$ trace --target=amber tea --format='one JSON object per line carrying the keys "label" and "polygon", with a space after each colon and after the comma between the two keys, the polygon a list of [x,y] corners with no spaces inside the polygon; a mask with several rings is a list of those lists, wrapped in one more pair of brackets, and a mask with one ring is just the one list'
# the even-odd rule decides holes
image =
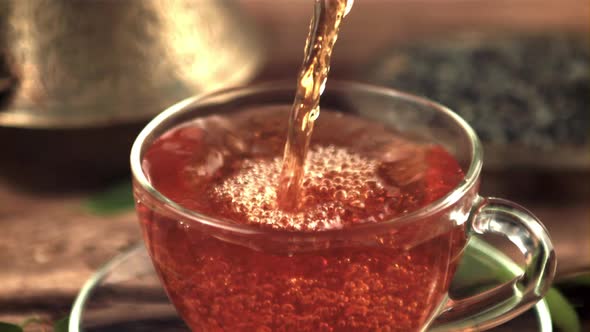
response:
{"label": "amber tea", "polygon": [[[140,205],[139,212],[146,240],[157,270],[174,304],[194,331],[372,331],[376,330],[415,331],[432,315],[435,306],[442,301],[465,241],[464,226],[459,225],[442,229],[426,225],[401,228],[395,233],[380,235],[368,243],[356,243],[304,253],[266,250],[245,247],[222,238],[210,237],[200,228],[176,221]],[[198,119],[171,130],[156,140],[145,154],[143,167],[152,185],[167,197],[187,208],[218,219],[270,229],[297,232],[324,232],[384,221],[416,210],[442,197],[456,186],[464,175],[453,157],[438,145],[410,141],[378,125],[358,118],[324,110],[316,125],[306,162],[301,191],[302,200],[296,213],[284,211],[278,206],[276,185],[281,173],[281,154],[287,129],[286,108],[271,107],[224,116],[213,116]]]}

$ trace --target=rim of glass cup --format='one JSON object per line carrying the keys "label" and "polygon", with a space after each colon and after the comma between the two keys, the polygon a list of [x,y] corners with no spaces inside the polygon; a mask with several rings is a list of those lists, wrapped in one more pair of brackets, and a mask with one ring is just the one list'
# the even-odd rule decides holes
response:
{"label": "rim of glass cup", "polygon": [[365,83],[342,81],[329,81],[326,87],[327,92],[344,92],[352,90],[389,97],[428,107],[446,115],[458,123],[470,143],[470,163],[463,180],[451,191],[441,198],[419,209],[398,217],[389,220],[376,223],[366,223],[350,228],[323,230],[319,232],[303,232],[257,227],[253,225],[241,224],[222,219],[209,216],[186,208],[168,198],[152,186],[143,171],[142,164],[142,150],[151,133],[164,123],[168,119],[182,113],[189,112],[208,99],[225,95],[230,95],[234,98],[262,92],[294,90],[294,84],[283,81],[262,83],[245,86],[228,88],[201,95],[190,97],[179,102],[166,109],[149,122],[137,137],[132,147],[130,156],[131,170],[135,181],[144,191],[162,205],[157,207],[189,220],[225,231],[247,235],[267,235],[286,236],[291,239],[295,237],[313,237],[316,241],[318,237],[332,236],[336,233],[342,235],[349,233],[359,234],[407,223],[416,220],[421,220],[437,213],[452,205],[463,197],[473,186],[477,182],[482,166],[483,153],[480,141],[475,132],[467,122],[447,107],[426,98],[388,88]]}

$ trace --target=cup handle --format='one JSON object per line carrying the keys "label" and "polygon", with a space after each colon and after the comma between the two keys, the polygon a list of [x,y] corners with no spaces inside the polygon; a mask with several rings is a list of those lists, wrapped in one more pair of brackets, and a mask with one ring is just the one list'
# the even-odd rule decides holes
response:
{"label": "cup handle", "polygon": [[552,244],[548,234],[541,222],[529,211],[517,204],[503,199],[495,198],[484,198],[478,197],[471,215],[471,230],[477,234],[495,234],[506,238],[516,246],[523,255],[525,264],[523,273],[512,280],[476,295],[459,299],[449,299],[438,319],[439,324],[431,331],[449,331],[450,327],[458,331],[474,331],[485,330],[499,325],[513,318],[527,310],[543,297],[550,286],[554,277],[556,268],[556,259]]}

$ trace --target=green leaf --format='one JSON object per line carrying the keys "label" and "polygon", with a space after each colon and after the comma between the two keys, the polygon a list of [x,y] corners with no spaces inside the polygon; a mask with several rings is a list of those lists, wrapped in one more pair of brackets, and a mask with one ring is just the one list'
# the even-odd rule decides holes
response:
{"label": "green leaf", "polygon": [[567,285],[581,286],[586,287],[590,287],[590,272],[586,272],[586,273],[581,274],[574,277],[565,279],[560,282],[560,284]]}
{"label": "green leaf", "polygon": [[563,332],[582,332],[581,324],[578,316],[574,308],[567,298],[560,293],[556,288],[550,288],[546,295],[545,299],[549,308],[554,326]]}
{"label": "green leaf", "polygon": [[19,325],[24,329],[29,325],[32,324],[40,324],[44,322],[38,317],[31,317],[29,318],[28,318]]}
{"label": "green leaf", "polygon": [[65,317],[61,319],[54,323],[54,332],[68,332],[69,328],[69,317]]}
{"label": "green leaf", "polygon": [[107,215],[133,209],[134,203],[134,199],[132,193],[132,186],[130,181],[126,181],[121,183],[117,184],[110,188],[91,197],[87,203],[87,208],[93,213],[101,215]]}
{"label": "green leaf", "polygon": [[498,250],[482,240],[476,238],[472,238],[469,243],[459,265],[458,269],[455,274],[453,282],[462,285],[470,285],[476,287],[483,285],[493,286],[503,282],[507,282],[522,273],[522,269],[508,257]]}
{"label": "green leaf", "polygon": [[23,332],[23,330],[20,326],[13,324],[2,322],[0,322],[0,332]]}

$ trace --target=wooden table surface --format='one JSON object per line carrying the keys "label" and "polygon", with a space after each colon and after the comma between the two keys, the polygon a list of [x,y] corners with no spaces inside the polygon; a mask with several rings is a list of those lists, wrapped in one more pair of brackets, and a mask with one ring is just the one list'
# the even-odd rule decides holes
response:
{"label": "wooden table surface", "polygon": [[0,186],[0,228],[2,236],[0,243],[0,321],[8,321],[18,323],[29,317],[44,317],[52,319],[58,319],[68,314],[75,296],[86,279],[99,267],[122,250],[140,241],[140,235],[138,225],[132,211],[111,215],[107,217],[94,215],[84,206],[87,198],[85,193],[68,194],[48,193],[37,194],[21,192],[6,186]]}

